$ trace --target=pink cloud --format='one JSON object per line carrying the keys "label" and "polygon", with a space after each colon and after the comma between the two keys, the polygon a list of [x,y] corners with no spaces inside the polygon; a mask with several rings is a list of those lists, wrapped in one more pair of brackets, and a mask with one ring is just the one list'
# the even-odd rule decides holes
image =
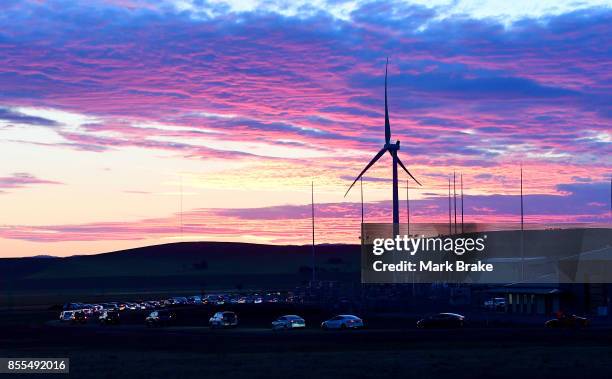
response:
{"label": "pink cloud", "polygon": [[[40,242],[145,240],[150,239],[177,239],[182,235],[184,239],[222,239],[233,238],[237,240],[252,242],[264,241],[276,244],[304,244],[309,242],[311,237],[311,209],[309,205],[290,205],[255,208],[222,209],[214,208],[196,209],[162,218],[144,219],[140,220],[40,226],[8,226],[0,229],[0,238]],[[572,192],[566,195],[525,195],[525,221],[532,224],[605,223],[609,220],[608,209],[602,209],[588,200],[596,186],[588,183],[581,186],[572,186]],[[349,243],[358,241],[361,215],[361,203],[324,203],[315,205],[316,228],[316,238],[319,243]],[[518,225],[520,218],[519,196],[465,196],[465,223],[503,224],[509,227]],[[411,201],[411,223],[439,223],[445,225],[448,221],[448,199],[444,196],[430,196],[424,199]],[[370,223],[388,223],[390,219],[390,201],[365,203],[365,222]],[[405,222],[405,203],[401,205],[401,221]]]}
{"label": "pink cloud", "polygon": [[46,185],[51,184],[55,185],[60,184],[64,184],[59,182],[55,181],[40,179],[28,173],[15,173],[10,176],[4,177],[0,177],[0,193],[7,189],[15,189],[33,186],[40,185]]}

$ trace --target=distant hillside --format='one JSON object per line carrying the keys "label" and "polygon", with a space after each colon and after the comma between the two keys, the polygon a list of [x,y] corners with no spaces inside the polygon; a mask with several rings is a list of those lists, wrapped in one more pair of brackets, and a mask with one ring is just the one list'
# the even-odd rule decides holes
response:
{"label": "distant hillside", "polygon": [[[93,288],[99,290],[110,290],[120,288],[133,288],[144,289],[182,287],[254,287],[270,285],[291,287],[310,279],[312,261],[311,246],[282,246],[240,243],[205,242],[184,242],[150,246],[94,255],[51,259],[29,258],[12,258],[0,259],[0,283],[3,287],[19,290],[82,288]],[[355,278],[359,273],[359,245],[318,245],[316,249],[316,264],[321,278],[345,280],[348,276]]]}
{"label": "distant hillside", "polygon": [[[95,255],[45,259],[37,258],[10,258],[0,259],[0,287],[9,303],[16,303],[24,292],[38,294],[60,294],[71,291],[79,291],[83,293],[156,292],[165,292],[189,290],[266,288],[271,289],[288,289],[307,282],[311,277],[311,246],[284,246],[238,243],[206,242],[184,242],[144,247]],[[575,229],[561,230],[524,231],[525,257],[547,255],[565,256],[607,245],[612,245],[612,229]],[[356,283],[360,282],[360,245],[317,245],[316,250],[317,279]],[[490,256],[516,256],[521,233],[517,231],[499,232],[488,232],[487,246],[492,249]]]}

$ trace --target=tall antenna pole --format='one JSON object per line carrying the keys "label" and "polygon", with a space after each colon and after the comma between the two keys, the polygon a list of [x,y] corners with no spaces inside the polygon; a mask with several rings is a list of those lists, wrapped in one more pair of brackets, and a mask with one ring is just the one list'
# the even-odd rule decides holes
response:
{"label": "tall antenna pole", "polygon": [[361,217],[360,232],[360,236],[362,247],[364,244],[364,225],[363,227],[364,221],[364,209],[363,190],[363,177],[360,178],[361,206]]}
{"label": "tall antenna pole", "polygon": [[521,231],[525,230],[524,229],[524,214],[523,195],[523,175],[522,164],[521,162],[520,169],[520,200],[521,220]]}
{"label": "tall antenna pole", "polygon": [[393,198],[393,236],[399,235],[399,224],[400,220],[399,215],[399,202],[398,179],[398,168],[397,170],[398,162],[397,151],[392,151],[393,163],[393,194],[392,192]]}
{"label": "tall antenna pole", "polygon": [[524,257],[524,216],[523,193],[523,176],[522,163],[521,161],[520,170],[520,193],[521,227],[520,239],[521,259],[521,281],[525,280]]}
{"label": "tall antenna pole", "polygon": [[[406,194],[407,200],[406,204],[407,210],[407,235],[410,239],[410,203],[409,194],[409,180],[406,180]],[[412,295],[414,298],[415,292],[415,274],[416,273],[412,272]]]}
{"label": "tall antenna pole", "polygon": [[463,186],[463,179],[462,172],[460,178],[461,184],[461,234],[464,234],[464,205]]}
{"label": "tall antenna pole", "polygon": [[365,223],[364,222],[364,207],[363,188],[363,177],[360,178],[361,196],[361,224]]}
{"label": "tall antenna pole", "polygon": [[181,243],[183,240],[183,181],[182,174],[180,174],[180,210],[179,214],[180,224],[180,231]]}
{"label": "tall antenna pole", "polygon": [[315,282],[316,277],[315,270],[316,272],[315,259],[315,226],[314,199],[314,182],[311,182],[311,208],[312,230],[312,279],[313,287]]}
{"label": "tall antenna pole", "polygon": [[452,231],[451,212],[451,184],[450,179],[449,177],[448,184],[448,215],[449,231],[449,235],[452,235]]}
{"label": "tall antenna pole", "polygon": [[410,233],[410,214],[409,195],[409,180],[407,180],[406,182],[406,186],[407,204],[406,202],[407,208],[407,234],[409,237]]}
{"label": "tall antenna pole", "polygon": [[457,206],[456,187],[456,182],[455,178],[456,176],[454,171],[453,173],[453,188],[454,208],[454,231],[456,235],[457,233]]}

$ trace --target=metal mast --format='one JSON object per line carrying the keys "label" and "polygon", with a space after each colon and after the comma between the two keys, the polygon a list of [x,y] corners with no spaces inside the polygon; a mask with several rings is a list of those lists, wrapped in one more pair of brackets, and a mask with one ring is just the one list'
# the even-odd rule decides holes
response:
{"label": "metal mast", "polygon": [[448,184],[448,215],[449,231],[449,235],[452,235],[452,230],[451,211],[451,184],[450,179],[449,177]]}
{"label": "metal mast", "polygon": [[456,176],[454,171],[453,173],[453,187],[454,211],[454,231],[456,235],[457,233],[457,207],[456,188]]}
{"label": "metal mast", "polygon": [[313,285],[314,285],[316,278],[316,273],[315,275],[316,270],[315,261],[315,224],[314,201],[314,182],[311,182],[311,209],[312,231],[312,279]]}
{"label": "metal mast", "polygon": [[462,172],[460,177],[461,189],[461,232],[463,235],[464,231],[464,203],[463,184],[463,179]]}

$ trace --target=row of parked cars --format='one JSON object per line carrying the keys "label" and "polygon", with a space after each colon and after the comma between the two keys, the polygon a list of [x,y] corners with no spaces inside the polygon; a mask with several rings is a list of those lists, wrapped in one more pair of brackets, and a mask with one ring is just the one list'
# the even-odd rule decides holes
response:
{"label": "row of parked cars", "polygon": [[88,312],[84,309],[79,309],[75,310],[66,310],[61,312],[59,318],[60,322],[69,322],[75,324],[84,324],[93,319],[97,319],[99,323],[104,325],[113,324],[119,324],[120,318],[120,314],[118,310],[109,309],[107,310],[102,310],[98,313],[99,312]]}
{"label": "row of parked cars", "polygon": [[[338,315],[321,323],[321,329],[356,329],[363,328],[364,324],[362,319],[353,315]],[[176,313],[168,309],[151,311],[145,319],[145,325],[152,327],[172,325],[176,320]],[[209,320],[209,324],[210,328],[233,328],[238,326],[238,317],[236,313],[231,311],[221,311],[215,313]],[[271,325],[273,330],[279,330],[302,329],[306,327],[305,321],[302,317],[295,315],[284,315],[273,321]],[[92,317],[81,310],[69,310],[61,312],[59,319],[63,322],[68,322],[76,324],[87,323]],[[121,318],[119,310],[110,309],[102,311],[98,317],[98,322],[102,325],[116,325],[120,323]]]}
{"label": "row of parked cars", "polygon": [[[453,313],[440,313],[422,319],[417,322],[417,328],[443,328],[464,327],[465,317],[461,315]],[[321,323],[321,328],[325,330],[332,329],[359,329],[364,327],[364,323],[362,319],[354,315],[348,314],[341,314],[333,317]],[[170,325],[176,321],[176,314],[172,311],[168,309],[154,310],[145,318],[145,324],[150,327]],[[215,313],[209,320],[209,324],[210,328],[232,328],[238,326],[238,317],[236,313],[231,311],[221,311]],[[305,319],[297,315],[284,315],[273,321],[271,325],[273,330],[280,330],[301,329],[306,327]],[[90,317],[81,310],[73,310],[69,311],[63,311],[60,316],[60,320],[75,323],[86,323]],[[120,323],[120,311],[110,309],[102,311],[98,318],[98,322],[103,325],[112,325]]]}
{"label": "row of parked cars", "polygon": [[[365,327],[362,319],[353,315],[338,315],[321,323],[321,329],[359,329]],[[306,325],[305,319],[297,315],[283,315],[272,322],[271,325],[272,330],[281,330],[304,329]],[[227,311],[222,311],[214,314],[209,320],[209,326],[212,328],[232,328],[238,326],[238,317],[235,312]]]}
{"label": "row of parked cars", "polygon": [[[465,326],[466,317],[456,313],[438,313],[418,320],[416,326],[421,329],[430,328],[461,328]],[[335,316],[321,323],[321,328],[325,330],[332,329],[359,329],[364,327],[364,320],[354,315],[344,314]],[[555,318],[547,321],[543,324],[549,328],[575,328],[586,327],[591,323],[587,318],[574,315],[560,314]],[[145,324],[150,327],[170,325],[176,321],[176,314],[168,309],[159,309],[151,312],[145,319]],[[238,324],[238,317],[236,313],[231,311],[221,311],[214,314],[209,320],[209,328],[235,328]],[[296,315],[283,315],[271,323],[272,330],[282,330],[301,329],[307,327],[304,318]],[[92,316],[83,310],[70,310],[61,312],[59,321],[85,324]],[[101,311],[97,318],[100,325],[115,325],[120,323],[120,312],[114,308]]]}
{"label": "row of parked cars", "polygon": [[266,292],[268,293],[238,294],[212,294],[204,296],[197,295],[189,296],[179,296],[156,300],[151,300],[145,301],[141,300],[129,302],[113,302],[94,304],[76,302],[64,304],[63,310],[67,311],[72,310],[82,310],[87,313],[99,313],[103,310],[116,310],[120,311],[129,310],[152,310],[165,307],[177,305],[203,305],[210,304],[214,305],[235,304],[249,304],[278,303],[295,302],[297,298],[278,292]]}
{"label": "row of parked cars", "polygon": [[[363,320],[356,316],[352,315],[338,315],[321,323],[321,329],[358,329],[364,327]],[[237,327],[239,322],[237,314],[231,311],[221,311],[215,313],[209,320],[209,326],[211,329],[222,328],[233,328]],[[306,325],[305,319],[297,315],[283,315],[272,322],[271,325],[272,330],[281,330],[304,329]],[[153,311],[145,320],[146,326],[160,326],[172,324],[176,319],[175,313],[168,310]]]}

